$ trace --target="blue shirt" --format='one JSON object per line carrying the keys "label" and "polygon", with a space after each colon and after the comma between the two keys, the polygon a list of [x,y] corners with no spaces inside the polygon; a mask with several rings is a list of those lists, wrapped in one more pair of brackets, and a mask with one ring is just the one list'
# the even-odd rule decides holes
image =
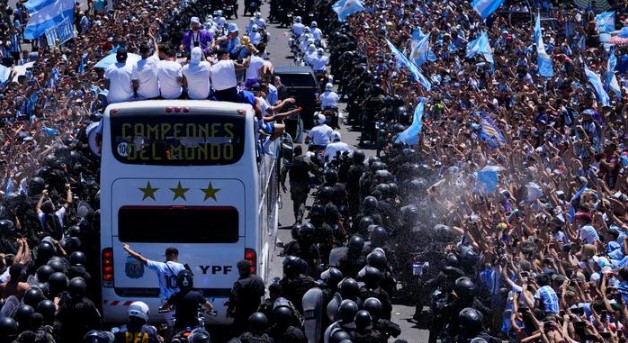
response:
{"label": "blue shirt", "polygon": [[599,241],[599,236],[596,230],[590,225],[585,225],[579,229],[579,235],[583,242],[587,244],[593,244],[597,241]]}
{"label": "blue shirt", "polygon": [[559,314],[559,301],[556,293],[551,287],[546,285],[537,290],[533,298],[540,300],[542,302],[544,311],[547,313]]}
{"label": "blue shirt", "polygon": [[180,263],[174,262],[173,261],[159,262],[151,260],[147,260],[147,267],[156,272],[158,278],[160,290],[160,298],[162,301],[166,301],[173,295],[178,292],[177,281],[177,274],[186,268]]}

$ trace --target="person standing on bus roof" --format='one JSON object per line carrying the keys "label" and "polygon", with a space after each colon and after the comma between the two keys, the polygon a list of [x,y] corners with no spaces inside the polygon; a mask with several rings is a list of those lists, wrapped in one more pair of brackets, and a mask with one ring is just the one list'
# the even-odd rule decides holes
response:
{"label": "person standing on bus roof", "polygon": [[[166,262],[160,262],[148,259],[132,249],[128,244],[123,243],[123,249],[131,256],[157,273],[160,290],[160,299],[162,303],[166,303],[171,296],[179,291],[177,284],[177,277],[178,273],[185,269],[185,266],[178,261],[178,249],[173,247],[168,247],[165,252]],[[167,312],[165,318],[169,326],[172,327],[173,321],[173,316],[172,312]]]}
{"label": "person standing on bus roof", "polygon": [[183,85],[187,90],[188,97],[193,100],[204,100],[209,97],[210,89],[210,70],[211,66],[210,63],[205,60],[203,52],[200,47],[193,47],[191,53],[189,63],[182,67]]}
{"label": "person standing on bus roof", "polygon": [[122,47],[117,50],[116,57],[117,62],[107,67],[104,74],[108,91],[107,100],[109,104],[129,101],[133,98],[134,94],[132,86],[132,65],[127,63],[126,63],[128,55],[126,47]]}

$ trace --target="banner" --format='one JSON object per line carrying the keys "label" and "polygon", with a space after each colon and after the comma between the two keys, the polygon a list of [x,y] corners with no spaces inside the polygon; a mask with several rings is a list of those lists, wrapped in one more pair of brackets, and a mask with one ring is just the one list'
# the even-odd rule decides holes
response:
{"label": "banner", "polygon": [[71,17],[67,17],[60,23],[58,25],[46,30],[45,33],[49,47],[54,47],[58,38],[60,45],[71,39],[74,38],[74,30],[72,22]]}

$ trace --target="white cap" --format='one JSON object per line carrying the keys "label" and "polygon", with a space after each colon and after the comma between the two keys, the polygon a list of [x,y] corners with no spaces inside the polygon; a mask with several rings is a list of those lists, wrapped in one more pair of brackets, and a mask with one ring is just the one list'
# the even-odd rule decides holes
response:
{"label": "white cap", "polygon": [[194,47],[191,51],[191,53],[190,64],[195,65],[199,64],[201,62],[203,54],[202,49],[199,47]]}
{"label": "white cap", "polygon": [[149,309],[148,305],[146,303],[139,301],[137,301],[130,304],[128,311],[128,317],[137,317],[142,319],[146,321],[148,321]]}
{"label": "white cap", "polygon": [[338,131],[333,131],[330,138],[332,142],[341,141],[341,133]]}
{"label": "white cap", "polygon": [[328,90],[333,90],[333,85],[332,83],[328,83],[325,85],[325,89]]}

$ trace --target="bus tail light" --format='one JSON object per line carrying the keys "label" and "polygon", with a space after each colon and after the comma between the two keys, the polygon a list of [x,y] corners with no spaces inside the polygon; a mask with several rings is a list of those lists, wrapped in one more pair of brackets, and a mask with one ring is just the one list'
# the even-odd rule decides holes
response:
{"label": "bus tail light", "polygon": [[255,250],[254,249],[246,248],[245,251],[245,257],[244,255],[245,260],[249,261],[251,265],[251,273],[256,273],[257,259],[257,255]]}
{"label": "bus tail light", "polygon": [[102,281],[104,287],[113,287],[114,275],[114,269],[113,252],[112,248],[106,248],[102,250]]}

